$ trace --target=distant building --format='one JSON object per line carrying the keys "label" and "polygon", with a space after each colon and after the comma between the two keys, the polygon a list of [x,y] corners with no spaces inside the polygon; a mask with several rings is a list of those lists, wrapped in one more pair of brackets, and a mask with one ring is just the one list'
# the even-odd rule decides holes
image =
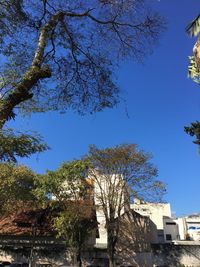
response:
{"label": "distant building", "polygon": [[174,239],[177,239],[178,233],[176,222],[172,219],[170,203],[155,203],[142,201],[138,199],[135,199],[133,204],[131,206],[132,209],[140,214],[144,216],[147,216],[156,226],[156,228],[155,239],[151,241],[153,241],[153,243],[159,243],[170,242]]}
{"label": "distant building", "polygon": [[176,219],[169,217],[163,216],[163,226],[164,238],[164,242],[166,243],[171,242],[176,240],[180,240],[179,227],[179,226]]}
{"label": "distant building", "polygon": [[172,217],[170,203],[154,203],[142,201],[136,198],[131,206],[132,209],[142,215],[149,217],[156,226],[157,235],[156,239],[152,240],[152,243],[168,243],[178,241],[187,241],[191,241],[200,242],[200,214],[195,214],[183,217],[176,218]]}
{"label": "distant building", "polygon": [[179,227],[180,239],[180,240],[184,240],[200,242],[200,214],[194,214],[180,218],[177,219]]}

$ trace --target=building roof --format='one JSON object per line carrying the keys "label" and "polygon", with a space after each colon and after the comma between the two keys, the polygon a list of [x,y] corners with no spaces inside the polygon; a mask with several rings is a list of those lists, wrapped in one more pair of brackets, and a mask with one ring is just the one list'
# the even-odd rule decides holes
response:
{"label": "building roof", "polygon": [[11,214],[13,215],[4,216],[0,218],[0,235],[17,235],[30,236],[34,234],[42,236],[50,236],[55,235],[55,231],[53,228],[53,218],[51,214],[48,210],[49,209],[37,209],[33,210],[26,210],[19,213]]}

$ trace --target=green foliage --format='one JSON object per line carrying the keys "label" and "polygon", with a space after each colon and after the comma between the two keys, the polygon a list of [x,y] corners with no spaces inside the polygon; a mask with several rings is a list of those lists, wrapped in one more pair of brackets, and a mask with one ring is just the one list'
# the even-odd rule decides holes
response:
{"label": "green foliage", "polygon": [[150,161],[151,155],[148,154],[141,150],[138,150],[135,144],[124,144],[112,148],[100,149],[95,146],[91,146],[88,155],[88,159],[90,162],[89,177],[94,180],[94,184],[96,185],[95,196],[98,207],[103,213],[105,217],[105,225],[107,232],[107,247],[109,262],[109,266],[114,266],[114,255],[117,242],[120,237],[119,235],[121,214],[130,209],[130,198],[138,197],[147,200],[159,200],[165,191],[165,186],[162,182],[155,179],[157,175],[157,170]]}
{"label": "green foliage", "polygon": [[66,243],[69,247],[79,249],[83,249],[83,245],[86,246],[85,242],[88,238],[92,231],[97,227],[96,218],[94,215],[94,207],[88,202],[83,203],[79,202],[68,202],[68,207],[66,204],[65,208],[59,214],[56,218],[54,224],[54,226],[57,232],[59,237],[61,237],[65,239]]}
{"label": "green foliage", "polygon": [[[7,121],[17,111],[16,107],[32,112],[37,111],[58,110],[65,111],[69,108],[81,114],[97,112],[107,107],[111,108],[119,102],[119,89],[115,80],[113,73],[120,59],[131,56],[136,59],[141,59],[152,50],[155,42],[165,26],[164,20],[157,13],[149,10],[149,1],[143,1],[142,6],[140,0],[113,0],[109,1],[91,0],[58,1],[52,0],[43,1],[25,0],[2,0],[0,4],[0,55],[3,59],[0,71],[0,87],[2,110],[0,107],[0,116]],[[37,77],[33,77],[27,81],[27,73],[34,67],[38,68]],[[49,75],[38,75],[46,66]]]}
{"label": "green foliage", "polygon": [[196,138],[196,140],[192,142],[198,145],[200,145],[200,122],[198,121],[195,122],[191,123],[191,126],[187,127],[184,128],[186,133],[190,135],[191,136],[195,136]]}
{"label": "green foliage", "polygon": [[0,161],[11,161],[16,162],[18,157],[27,157],[35,153],[43,152],[44,151],[48,149],[48,146],[44,143],[42,141],[41,137],[35,134],[36,135],[25,134],[19,133],[21,132],[15,133],[12,129],[8,129],[6,130],[1,130],[0,133]]}
{"label": "green foliage", "polygon": [[[74,161],[63,163],[59,169],[55,171],[48,171],[47,174],[37,177],[35,193],[37,197],[42,202],[50,204],[54,210],[58,210],[54,222],[54,227],[58,236],[63,238],[66,242],[67,246],[72,250],[74,260],[78,257],[81,261],[81,253],[84,244],[92,230],[96,227],[95,220],[93,202],[91,202],[89,196],[90,190],[90,186],[87,182],[88,162],[87,160],[74,160]],[[53,196],[54,201],[49,202],[48,197],[49,195]]]}
{"label": "green foliage", "polygon": [[11,213],[17,211],[26,207],[30,208],[31,205],[32,209],[36,203],[36,198],[34,195],[34,181],[36,174],[27,167],[23,166],[19,166],[9,163],[0,163],[0,214]]}
{"label": "green foliage", "polygon": [[53,195],[56,199],[58,201],[62,203],[67,200],[71,199],[78,200],[83,197],[87,188],[87,184],[85,178],[87,177],[87,173],[88,165],[87,161],[77,160],[73,160],[75,161],[67,162],[63,163],[59,169],[55,171],[49,171],[44,175],[38,176],[38,180],[36,182],[37,187],[36,191],[36,195],[41,199],[46,199],[46,196]]}
{"label": "green foliage", "polygon": [[[139,197],[144,199],[151,198],[159,201],[165,191],[165,187],[163,183],[155,179],[157,175],[157,170],[151,162],[151,154],[146,153],[142,150],[138,150],[136,144],[124,144],[111,148],[99,149],[95,146],[91,146],[88,154],[91,165],[91,174],[97,181],[102,174],[104,178],[110,185],[112,194],[111,193],[111,198],[116,192],[118,184],[111,181],[111,175],[123,177],[123,181],[131,188],[133,196],[135,197]],[[124,185],[119,183],[119,186],[124,186]],[[116,181],[116,178],[113,180]]]}

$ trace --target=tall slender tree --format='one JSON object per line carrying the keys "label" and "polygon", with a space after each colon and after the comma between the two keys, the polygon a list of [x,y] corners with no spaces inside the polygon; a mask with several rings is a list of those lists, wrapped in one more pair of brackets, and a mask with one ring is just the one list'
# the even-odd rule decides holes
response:
{"label": "tall slender tree", "polygon": [[129,144],[125,145],[120,145],[112,148],[100,149],[94,146],[90,147],[88,158],[90,162],[89,176],[94,182],[95,193],[94,193],[95,203],[97,207],[103,214],[105,218],[105,226],[107,233],[107,249],[109,261],[109,267],[115,266],[115,251],[117,242],[119,238],[120,222],[122,214],[130,208],[130,198],[137,197],[144,199],[159,200],[162,195],[165,191],[165,187],[163,183],[155,179],[157,175],[157,171],[150,161],[151,156],[143,151],[138,151],[135,144]]}

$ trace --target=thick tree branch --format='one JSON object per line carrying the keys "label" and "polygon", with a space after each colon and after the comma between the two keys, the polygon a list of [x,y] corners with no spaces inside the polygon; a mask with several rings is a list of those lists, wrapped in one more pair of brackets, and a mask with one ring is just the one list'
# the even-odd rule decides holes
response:
{"label": "thick tree branch", "polygon": [[48,66],[42,67],[44,59],[44,55],[46,46],[48,41],[51,36],[52,31],[54,31],[59,21],[63,20],[65,16],[74,17],[83,17],[88,15],[89,10],[83,13],[70,13],[60,12],[52,16],[48,22],[43,26],[40,32],[38,43],[32,64],[32,65],[29,69],[24,75],[21,81],[17,86],[13,88],[12,92],[5,98],[0,101],[0,128],[4,127],[5,122],[11,118],[15,116],[13,111],[15,107],[24,101],[32,98],[34,94],[30,93],[30,92],[33,87],[37,84],[40,79],[49,78],[51,77],[51,72]]}
{"label": "thick tree branch", "polygon": [[51,77],[51,72],[47,65],[41,68],[37,67],[31,67],[25,74],[22,80],[14,89],[14,91],[9,94],[6,98],[1,100],[0,103],[0,128],[2,128],[6,121],[10,119],[10,118],[15,115],[13,114],[13,110],[17,105],[26,100],[31,99],[33,95],[30,91],[37,83],[40,79],[48,78]]}
{"label": "thick tree branch", "polygon": [[[38,20],[40,25],[39,26],[40,31],[33,59],[29,64],[27,58],[26,64],[29,66],[20,80],[18,84],[12,87],[8,95],[1,96],[0,101],[0,128],[2,128],[6,121],[15,116],[14,115],[14,109],[21,103],[33,97],[34,93],[33,89],[38,83],[42,79],[51,77],[50,66],[44,66],[44,62],[47,62],[46,59],[51,54],[52,61],[59,65],[59,60],[55,59],[56,48],[59,47],[59,36],[56,35],[57,31],[56,30],[59,24],[66,26],[65,31],[69,38],[65,41],[69,43],[69,49],[71,49],[71,53],[76,66],[75,74],[78,76],[78,85],[82,94],[83,90],[88,90],[89,83],[87,79],[88,75],[79,72],[79,67],[86,66],[86,59],[92,66],[87,70],[92,70],[93,74],[93,79],[91,85],[94,79],[97,85],[96,92],[103,86],[108,89],[107,92],[111,95],[110,90],[115,88],[109,78],[109,74],[107,79],[103,76],[104,80],[99,82],[99,81],[96,77],[95,69],[99,69],[98,62],[96,63],[92,56],[88,53],[86,51],[78,42],[76,43],[74,39],[73,32],[71,33],[67,26],[68,20],[72,19],[76,19],[80,20],[82,18],[86,20],[86,23],[93,24],[91,23],[98,24],[107,25],[112,34],[114,32],[124,47],[124,48],[132,49],[131,45],[125,37],[121,28],[132,28],[133,30],[142,32],[145,28],[149,29],[149,25],[151,26],[152,21],[148,18],[146,22],[135,24],[119,21],[119,17],[118,14],[107,20],[101,19],[95,16],[98,13],[92,13],[93,9],[88,9],[83,12],[77,12],[73,11],[69,12],[64,7],[62,11],[55,11],[60,9],[50,8],[56,12],[52,15],[48,10],[49,3],[45,0],[43,0],[43,12],[42,17]],[[82,54],[82,58],[85,58],[85,65],[81,61],[78,52]],[[47,53],[47,49],[50,41],[53,48]],[[101,102],[101,105],[109,106],[110,102]],[[67,56],[62,58],[67,62]],[[59,66],[61,73],[64,70]],[[38,31],[38,25],[34,29]],[[70,82],[74,78],[74,74],[73,74]],[[99,96],[104,95],[100,91]]]}

